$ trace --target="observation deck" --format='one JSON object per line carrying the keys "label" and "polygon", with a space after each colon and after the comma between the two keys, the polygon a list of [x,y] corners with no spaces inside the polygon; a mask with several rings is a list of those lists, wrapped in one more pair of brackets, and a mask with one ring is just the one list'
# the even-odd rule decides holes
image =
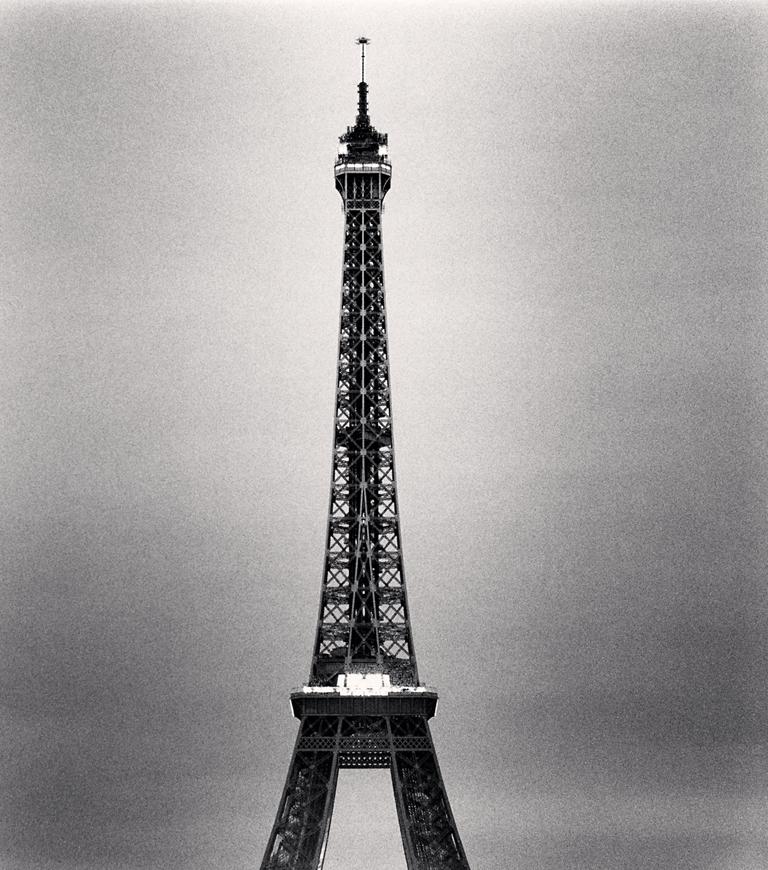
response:
{"label": "observation deck", "polygon": [[348,155],[339,155],[334,166],[334,172],[336,177],[348,173],[382,173],[380,174],[391,176],[391,163],[387,157],[383,155],[374,160],[368,160],[362,161]]}
{"label": "observation deck", "polygon": [[293,715],[299,719],[306,715],[415,715],[430,718],[434,716],[437,707],[438,695],[435,689],[423,686],[392,686],[388,675],[381,673],[351,673],[338,676],[337,686],[304,686],[291,692],[290,699]]}

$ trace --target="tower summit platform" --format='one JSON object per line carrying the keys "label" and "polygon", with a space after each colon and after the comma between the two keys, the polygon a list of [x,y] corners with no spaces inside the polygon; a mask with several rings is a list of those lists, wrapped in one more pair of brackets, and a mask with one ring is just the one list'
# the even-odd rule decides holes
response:
{"label": "tower summit platform", "polygon": [[346,132],[339,137],[340,146],[339,153],[334,169],[337,181],[337,188],[344,198],[347,191],[346,179],[349,174],[364,173],[378,173],[386,179],[384,188],[380,185],[382,199],[388,188],[391,166],[387,154],[388,136],[384,133],[379,133],[371,124],[368,107],[368,86],[365,80],[365,46],[370,42],[365,36],[358,40],[362,50],[361,63],[362,67],[361,80],[358,85],[358,109],[354,126],[348,126]]}

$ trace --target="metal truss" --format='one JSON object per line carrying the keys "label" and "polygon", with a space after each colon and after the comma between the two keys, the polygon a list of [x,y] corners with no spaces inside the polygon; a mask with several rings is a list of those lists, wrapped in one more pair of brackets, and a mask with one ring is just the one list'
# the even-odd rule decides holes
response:
{"label": "metal truss", "polygon": [[333,685],[340,673],[367,668],[388,674],[395,685],[416,685],[417,673],[408,613],[395,479],[382,253],[381,209],[390,177],[382,172],[348,172],[338,178],[346,214],[332,478],[324,571],[311,680],[315,684]]}
{"label": "metal truss", "polygon": [[327,843],[339,768],[390,768],[398,817],[408,870],[467,870],[468,866],[442,781],[426,717],[422,716],[307,716],[302,719],[287,781],[261,870],[316,870],[322,866]]}

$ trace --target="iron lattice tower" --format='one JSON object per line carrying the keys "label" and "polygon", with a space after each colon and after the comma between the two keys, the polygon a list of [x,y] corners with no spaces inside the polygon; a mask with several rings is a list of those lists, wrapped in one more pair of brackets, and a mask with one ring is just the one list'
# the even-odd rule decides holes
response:
{"label": "iron lattice tower", "polygon": [[381,214],[391,179],[391,165],[386,155],[387,137],[370,124],[364,75],[365,38],[361,38],[363,73],[358,88],[358,111],[355,125],[339,138],[342,145],[335,167],[336,187],[344,201],[345,233],[332,479],[322,591],[309,684],[291,694],[292,711],[301,722],[288,774],[261,870],[317,870],[322,867],[329,831],[339,768],[390,768],[408,870],[469,870],[442,780],[428,724],[436,709],[437,693],[419,684],[408,610],[402,557],[394,462],[382,253]]}

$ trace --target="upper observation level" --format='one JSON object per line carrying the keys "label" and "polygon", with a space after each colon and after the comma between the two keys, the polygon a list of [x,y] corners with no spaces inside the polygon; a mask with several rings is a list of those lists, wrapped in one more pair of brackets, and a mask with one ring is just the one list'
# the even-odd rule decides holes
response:
{"label": "upper observation level", "polygon": [[[357,41],[361,48],[361,80],[358,86],[358,109],[354,126],[347,127],[346,131],[339,139],[340,143],[339,154],[335,164],[335,173],[339,190],[344,197],[343,177],[351,173],[357,174],[378,173],[387,177],[386,189],[391,175],[391,165],[387,155],[387,134],[378,132],[371,124],[368,107],[368,85],[365,80],[365,47],[370,41],[365,37],[360,37]],[[382,195],[387,191],[383,188]]]}

